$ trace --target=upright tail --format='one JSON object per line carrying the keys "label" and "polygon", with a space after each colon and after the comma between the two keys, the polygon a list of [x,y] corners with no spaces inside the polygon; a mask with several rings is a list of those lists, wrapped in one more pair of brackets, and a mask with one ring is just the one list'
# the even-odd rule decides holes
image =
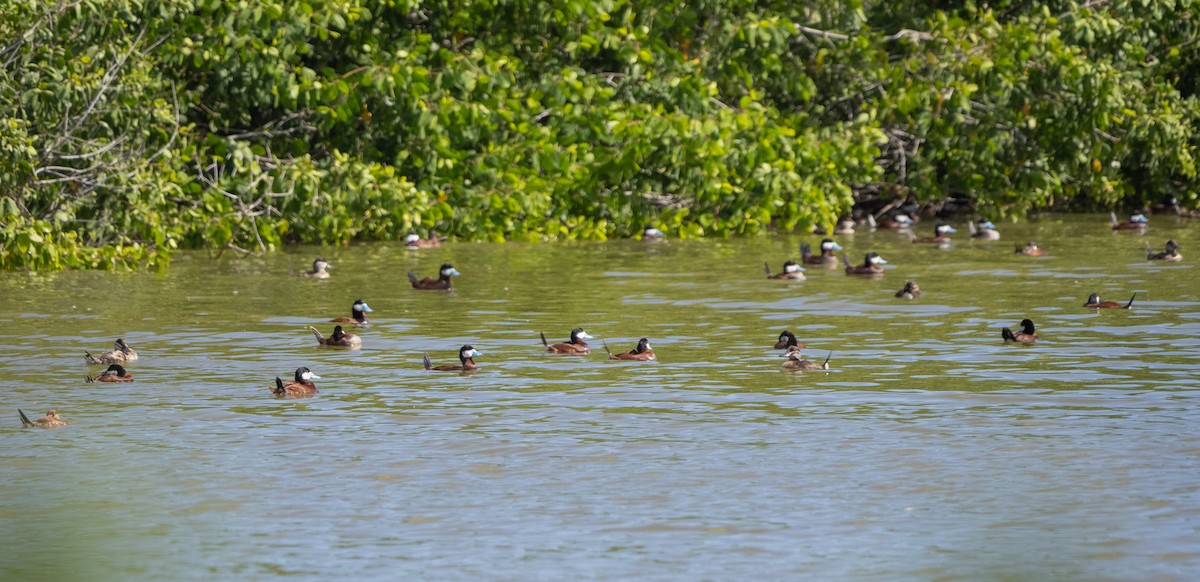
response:
{"label": "upright tail", "polygon": [[852,268],[853,266],[849,260],[847,254],[843,251],[842,257],[845,267],[848,269]]}
{"label": "upright tail", "polygon": [[548,348],[549,346],[547,339],[545,337],[544,332],[539,332],[540,334],[543,345]]}
{"label": "upright tail", "polygon": [[29,427],[33,427],[34,425],[22,411],[19,408],[18,410],[22,424],[22,426],[27,428]]}
{"label": "upright tail", "polygon": [[423,353],[423,365],[425,370],[430,370],[432,367],[432,363],[430,359],[427,354],[428,353]]}
{"label": "upright tail", "polygon": [[1118,219],[1115,213],[1116,212],[1110,212],[1111,225],[1115,226],[1119,224],[1119,223]]}
{"label": "upright tail", "polygon": [[1146,249],[1147,257],[1150,257],[1154,255],[1154,252],[1149,241],[1145,241],[1145,245]]}
{"label": "upright tail", "polygon": [[811,256],[812,252],[810,243],[801,243],[800,250],[802,257],[806,257]]}
{"label": "upright tail", "polygon": [[974,222],[970,221],[968,221],[968,225],[970,234],[973,236],[978,232],[974,224]]}
{"label": "upright tail", "polygon": [[272,392],[277,396],[283,396],[287,393],[281,378],[277,376],[275,380],[276,381],[276,385]]}
{"label": "upright tail", "polygon": [[832,351],[831,350],[827,356],[827,357],[823,363],[823,367],[824,369],[828,369],[829,368],[828,364],[830,360],[832,355]]}
{"label": "upright tail", "polygon": [[407,273],[407,276],[412,286],[415,287],[418,285],[419,281],[417,277],[413,271],[409,270]]}
{"label": "upright tail", "polygon": [[769,265],[769,263],[765,262],[764,263],[765,271],[767,278],[770,278],[772,275]]}
{"label": "upright tail", "polygon": [[324,345],[326,342],[326,338],[315,327],[309,326],[309,329],[313,334],[319,343],[319,344]]}
{"label": "upright tail", "polygon": [[1008,328],[1002,328],[1002,337],[1007,343],[1008,341],[1017,342],[1018,341],[1012,331]]}
{"label": "upright tail", "polygon": [[96,382],[96,378],[99,377],[86,376],[85,374],[85,383],[92,383]]}
{"label": "upright tail", "polygon": [[1130,309],[1136,297],[1137,294],[1136,291],[1128,302],[1123,308],[1126,309]]}
{"label": "upright tail", "polygon": [[[85,351],[85,359],[88,363],[93,364],[97,364],[101,363],[93,356],[88,352]],[[1149,242],[1147,242],[1147,246],[1148,252],[1150,248],[1149,246]]]}
{"label": "upright tail", "polygon": [[875,218],[872,214],[867,214],[867,221],[870,228],[873,229],[877,228],[877,222]]}
{"label": "upright tail", "polygon": [[612,356],[612,353],[609,347],[607,346],[606,341],[602,340],[602,344],[606,352],[607,352],[609,356]]}

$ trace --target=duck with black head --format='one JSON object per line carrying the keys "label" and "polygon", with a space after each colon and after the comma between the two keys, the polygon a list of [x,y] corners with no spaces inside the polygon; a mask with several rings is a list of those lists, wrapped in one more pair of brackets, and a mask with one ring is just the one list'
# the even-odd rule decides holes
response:
{"label": "duck with black head", "polygon": [[882,276],[885,271],[882,266],[888,262],[874,252],[869,252],[865,256],[863,265],[852,265],[844,252],[843,255],[843,261],[845,265],[845,271],[847,275]]}
{"label": "duck with black head", "polygon": [[32,428],[51,429],[69,425],[68,422],[61,418],[57,410],[53,409],[46,412],[45,416],[34,420],[29,419],[22,410],[18,409],[19,415],[23,428]]}
{"label": "duck with black head", "polygon": [[89,352],[85,352],[85,359],[88,364],[101,365],[117,363],[128,363],[137,361],[139,357],[137,353],[129,346],[123,338],[117,338],[114,343],[114,350],[103,352],[95,356],[91,355]]}
{"label": "duck with black head", "polygon": [[319,256],[313,263],[312,270],[305,272],[299,273],[298,276],[308,278],[323,279],[327,279],[331,276],[328,270],[334,267]]}
{"label": "duck with black head", "polygon": [[828,237],[820,242],[821,254],[817,255],[813,255],[811,251],[811,246],[807,243],[801,243],[801,249],[802,264],[813,265],[817,265],[827,268],[836,268],[840,262],[834,252],[843,250],[843,247]]}
{"label": "duck with black head", "polygon": [[1097,293],[1091,293],[1087,301],[1082,307],[1093,309],[1130,309],[1136,296],[1135,292],[1130,300],[1124,304],[1112,301],[1102,301]]}
{"label": "duck with black head", "polygon": [[119,364],[111,364],[105,371],[94,377],[90,376],[85,376],[85,382],[89,383],[100,382],[133,382],[135,377]]}
{"label": "duck with black head", "polygon": [[1181,247],[1172,239],[1167,241],[1165,245],[1165,251],[1161,253],[1154,253],[1148,241],[1146,243],[1147,260],[1161,260],[1169,262],[1177,262],[1182,260],[1182,255],[1178,252]]}
{"label": "duck with black head", "polygon": [[877,221],[872,215],[870,221],[873,227],[892,230],[902,230],[911,228],[916,222],[908,213],[902,212],[897,212],[891,216]]}
{"label": "duck with black head", "polygon": [[652,361],[656,361],[656,356],[649,343],[648,338],[641,338],[638,342],[635,348],[627,352],[613,354],[606,343],[603,344],[610,360]]}
{"label": "duck with black head", "polygon": [[440,268],[438,278],[426,277],[419,280],[413,271],[408,271],[407,276],[413,288],[420,290],[448,290],[452,289],[452,284],[451,277],[458,276],[461,274],[449,263],[444,263]]}
{"label": "duck with black head", "polygon": [[996,229],[995,225],[989,220],[985,218],[979,218],[976,223],[968,222],[971,238],[983,240],[1000,240],[1000,234]]}
{"label": "duck with black head", "polygon": [[1002,337],[1006,343],[1011,342],[1030,344],[1036,342],[1038,338],[1033,322],[1029,319],[1024,319],[1020,322],[1021,330],[1014,332],[1006,327],[1002,329]]}
{"label": "duck with black head", "polygon": [[309,326],[309,329],[313,334],[320,346],[327,347],[349,348],[354,349],[361,348],[362,341],[361,337],[350,333],[346,333],[341,325],[337,325],[334,329],[332,335],[328,337],[325,336],[319,331],[315,327]]}
{"label": "duck with black head", "polygon": [[322,378],[314,374],[308,367],[298,367],[295,372],[293,380],[287,381],[283,381],[278,375],[275,380],[275,386],[270,388],[271,392],[277,397],[286,398],[306,397],[319,392],[312,380]]}
{"label": "duck with black head", "polygon": [[358,299],[353,303],[350,317],[340,317],[329,320],[330,322],[341,323],[352,323],[356,325],[366,325],[370,321],[366,318],[365,313],[373,311],[363,299]]}
{"label": "duck with black head", "polygon": [[473,372],[479,368],[473,358],[483,355],[483,352],[478,351],[470,345],[465,345],[460,348],[458,355],[461,363],[457,365],[450,364],[434,366],[427,354],[423,354],[423,365],[425,370],[446,371]]}
{"label": "duck with black head", "polygon": [[774,349],[804,348],[806,344],[798,342],[798,340],[794,333],[789,330],[785,330],[778,335],[778,340],[774,346]]}
{"label": "duck with black head", "polygon": [[951,239],[947,235],[957,232],[953,227],[943,223],[938,223],[935,227],[935,235],[931,237],[925,237],[919,238],[914,234],[910,233],[911,243],[929,243],[942,245],[950,243]]}
{"label": "duck with black head", "polygon": [[922,292],[917,283],[913,281],[907,281],[903,288],[895,293],[895,297],[912,300],[921,297]]}
{"label": "duck with black head", "polygon": [[544,333],[541,333],[541,339],[548,352],[553,353],[575,355],[586,355],[590,353],[590,348],[584,339],[594,339],[581,328],[576,328],[570,331],[570,338],[567,342],[557,343],[552,345],[548,343]]}
{"label": "duck with black head", "polygon": [[410,229],[405,238],[406,248],[410,250],[433,248],[440,248],[440,239],[435,232],[431,230],[427,239],[422,239],[416,231]]}
{"label": "duck with black head", "polygon": [[1143,231],[1148,227],[1148,219],[1141,210],[1133,213],[1128,221],[1122,222],[1118,221],[1115,212],[1110,212],[1110,220],[1112,230],[1120,230]]}
{"label": "duck with black head", "polygon": [[806,277],[801,266],[794,261],[789,260],[783,263],[783,271],[777,274],[772,274],[768,263],[764,263],[766,275],[766,279],[777,280],[782,280],[805,281]]}
{"label": "duck with black head", "polygon": [[794,347],[788,349],[784,355],[787,359],[780,367],[786,370],[828,370],[832,352],[831,350],[824,361],[820,363],[804,359],[800,348]]}
{"label": "duck with black head", "polygon": [[1023,247],[1019,246],[1015,247],[1015,254],[1037,257],[1046,256],[1048,252],[1044,249],[1039,247],[1036,243],[1029,241]]}
{"label": "duck with black head", "polygon": [[662,242],[665,238],[665,234],[660,230],[652,225],[648,225],[644,230],[641,239],[644,242]]}

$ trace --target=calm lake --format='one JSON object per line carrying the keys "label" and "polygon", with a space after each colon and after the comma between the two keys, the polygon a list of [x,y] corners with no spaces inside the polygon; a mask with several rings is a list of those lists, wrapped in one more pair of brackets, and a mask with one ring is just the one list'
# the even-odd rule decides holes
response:
{"label": "calm lake", "polygon": [[[962,219],[950,248],[913,244],[894,230],[835,237],[856,264],[871,250],[889,260],[887,276],[872,280],[809,266],[807,282],[765,281],[763,261],[775,272],[816,236],[782,235],[743,240],[519,244],[450,243],[440,249],[408,251],[400,243],[331,248],[293,248],[261,258],[180,253],[167,274],[80,272],[41,274],[4,272],[0,281],[0,466],[0,579],[296,579],[601,580],[1194,580],[1200,578],[1200,231],[1200,223],[1154,215],[1147,233],[1114,233],[1101,215],[1046,215],[1025,224],[1000,224],[1002,241],[971,241]],[[131,384],[87,384],[83,353],[106,351],[121,336],[140,354]],[[312,324],[327,334],[359,297],[373,308],[360,351],[320,349],[306,327]],[[786,372],[773,343],[784,328],[796,332],[812,360],[832,354],[829,372]],[[315,397],[280,401],[267,392],[277,375],[287,380],[300,365],[321,376]],[[577,325],[597,337],[587,358],[546,354],[537,332],[558,343]],[[484,353],[473,375],[423,371],[421,353],[448,364],[467,342]],[[413,291],[404,274],[433,275],[444,261],[461,271],[452,293]],[[660,362],[607,362],[600,342],[625,352],[647,336]],[[71,426],[49,431],[20,428],[18,407],[32,417],[56,407]],[[1034,345],[1004,345],[999,331],[1029,317],[1043,339]],[[1145,262],[1146,240],[1159,252],[1169,237],[1182,245],[1183,263]],[[1091,292],[1121,303],[1138,293],[1132,310],[1091,310],[1080,307]],[[295,278],[319,254],[335,266],[328,281]],[[1050,251],[1046,258],[1015,256],[1014,245],[1031,239]],[[909,279],[926,293],[914,302],[892,296]],[[929,237],[934,222],[925,220],[914,231]]]}

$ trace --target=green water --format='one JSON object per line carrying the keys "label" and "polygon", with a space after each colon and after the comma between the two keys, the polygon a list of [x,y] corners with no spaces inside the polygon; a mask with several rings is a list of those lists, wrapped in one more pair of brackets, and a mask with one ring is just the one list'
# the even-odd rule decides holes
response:
{"label": "green water", "polygon": [[[258,259],[182,254],[167,274],[5,273],[0,283],[0,328],[8,349],[0,354],[0,411],[8,411],[0,473],[1,576],[7,579],[295,578],[592,579],[978,579],[1188,580],[1200,575],[1200,430],[1200,317],[1200,225],[1155,216],[1146,235],[1111,232],[1102,216],[1047,216],[1029,223],[1001,226],[1003,241],[970,241],[962,223],[950,249],[910,244],[904,234],[882,231],[836,237],[856,264],[871,250],[890,261],[885,277],[868,280],[810,266],[807,282],[765,281],[764,260],[776,271],[810,236],[776,236],[750,240],[528,244],[452,244],[413,252],[392,244],[294,249]],[[141,354],[132,385],[85,384],[82,353],[106,350],[119,335]],[[328,332],[358,297],[374,308],[360,351],[319,350],[306,326]],[[830,372],[788,373],[772,345],[782,329],[796,331],[812,359],[833,353]],[[303,364],[322,376],[313,399],[275,400],[266,388]],[[560,342],[578,325],[596,337],[590,357],[545,355],[537,332]],[[467,342],[484,352],[475,375],[423,371],[421,353],[447,364]],[[453,293],[413,291],[404,272],[432,275],[443,261],[462,271]],[[659,363],[607,362],[599,341],[629,351],[640,337],[649,337]],[[19,428],[17,407],[29,413],[56,407],[72,425],[52,432]],[[1043,338],[1034,346],[1003,345],[999,330],[1029,317]],[[1159,250],[1169,237],[1182,244],[1183,263],[1147,263],[1144,242]],[[1138,292],[1133,309],[1097,312],[1080,307],[1091,291],[1119,302]],[[294,278],[319,253],[336,267],[326,282]],[[1013,255],[1014,244],[1034,239],[1051,253],[1042,259]],[[918,281],[926,295],[912,302],[892,297],[907,279]]]}

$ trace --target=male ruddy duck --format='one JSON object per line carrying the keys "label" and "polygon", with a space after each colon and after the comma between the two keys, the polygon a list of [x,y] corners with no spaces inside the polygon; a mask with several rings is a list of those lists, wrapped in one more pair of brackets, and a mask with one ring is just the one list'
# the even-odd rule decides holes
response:
{"label": "male ruddy duck", "polygon": [[570,333],[570,337],[569,341],[550,345],[546,339],[544,333],[541,333],[541,339],[548,352],[554,353],[576,355],[586,355],[590,353],[590,349],[584,339],[594,339],[581,328],[575,328]]}
{"label": "male ruddy duck", "polygon": [[985,240],[1000,240],[1000,234],[996,229],[995,225],[990,221],[981,217],[976,223],[972,223],[968,222],[970,233],[970,237]]}
{"label": "male ruddy duck", "polygon": [[1148,220],[1141,211],[1132,214],[1129,221],[1123,222],[1119,222],[1116,216],[1115,212],[1110,212],[1110,217],[1113,230],[1144,230],[1148,225]]}
{"label": "male ruddy duck", "polygon": [[641,338],[638,342],[636,347],[632,351],[615,354],[611,352],[606,343],[603,344],[605,349],[608,354],[608,359],[613,360],[653,361],[656,360],[656,356],[648,342],[648,338]]}
{"label": "male ruddy duck", "polygon": [[421,239],[415,230],[410,230],[405,238],[406,248],[411,250],[429,248],[436,248],[440,247],[440,239],[435,232],[431,230],[427,239]]}
{"label": "male ruddy duck", "polygon": [[884,274],[883,264],[887,264],[887,261],[874,252],[870,252],[865,255],[864,264],[856,266],[850,263],[847,256],[843,252],[843,261],[845,264],[845,272],[849,275],[857,275],[880,276]]}
{"label": "male ruddy duck", "polygon": [[1146,242],[1147,260],[1161,260],[1171,262],[1176,262],[1181,261],[1183,257],[1178,251],[1181,247],[1172,239],[1167,241],[1165,247],[1165,252],[1159,253],[1154,253],[1148,241]]}
{"label": "male ruddy duck", "polygon": [[811,252],[811,246],[807,243],[802,243],[801,248],[802,264],[820,265],[827,268],[835,268],[838,264],[838,259],[834,252],[843,250],[843,247],[831,239],[826,238],[821,241],[821,255],[813,255]]}
{"label": "male ruddy duck", "polygon": [[450,263],[444,263],[441,267],[439,273],[439,278],[435,279],[428,277],[419,280],[412,271],[408,271],[407,275],[414,289],[423,290],[450,290],[452,287],[451,277],[461,275]]}
{"label": "male ruddy duck", "polygon": [[785,330],[779,335],[777,343],[774,345],[774,349],[804,348],[806,344],[799,343],[795,335],[789,330]]}
{"label": "male ruddy duck", "polygon": [[330,347],[360,348],[362,344],[361,338],[357,335],[344,332],[342,325],[336,325],[331,336],[326,337],[314,327],[309,326],[309,328],[321,346]]}
{"label": "male ruddy duck", "polygon": [[790,260],[783,263],[783,272],[776,274],[772,274],[768,263],[764,263],[767,279],[782,280],[792,280],[801,281],[806,280],[803,270],[795,261]]}
{"label": "male ruddy duck", "polygon": [[330,277],[328,270],[334,267],[322,258],[319,257],[314,260],[312,270],[307,272],[300,273],[299,276],[308,278],[327,279]]}
{"label": "male ruddy duck", "polygon": [[118,363],[126,363],[133,362],[138,360],[138,354],[128,346],[123,338],[117,338],[114,343],[114,350],[104,352],[96,356],[92,356],[89,352],[85,352],[85,358],[87,363],[100,365]]}
{"label": "male ruddy duck", "polygon": [[118,364],[112,364],[103,372],[94,377],[90,376],[85,376],[85,382],[89,383],[98,382],[130,382],[134,381],[134,376]]}
{"label": "male ruddy duck", "polygon": [[1130,309],[1133,302],[1136,297],[1136,293],[1134,293],[1130,300],[1127,303],[1123,304],[1112,301],[1101,301],[1097,293],[1092,293],[1083,307],[1088,308],[1094,308],[1098,309],[1105,308],[1109,309],[1113,308],[1126,309]]}
{"label": "male ruddy duck", "polygon": [[18,408],[19,415],[24,428],[34,428],[51,429],[69,425],[67,421],[63,420],[54,408],[46,412],[45,416],[32,421]]}
{"label": "male ruddy duck", "polygon": [[352,306],[352,317],[341,317],[330,320],[330,322],[341,323],[353,323],[357,325],[361,325],[369,323],[364,313],[373,311],[366,303],[363,299],[357,299]]}
{"label": "male ruddy duck", "polygon": [[909,280],[902,289],[895,293],[895,297],[899,298],[912,299],[919,298],[922,293],[917,283]]}
{"label": "male ruddy duck", "polygon": [[940,223],[935,226],[935,236],[919,238],[914,234],[910,233],[912,243],[924,243],[945,244],[952,241],[947,235],[957,231],[948,224]]}
{"label": "male ruddy duck", "polygon": [[1014,333],[1008,327],[1002,328],[1002,337],[1005,342],[1030,343],[1036,342],[1038,338],[1033,322],[1029,319],[1024,319],[1019,323],[1022,327],[1020,331]]}
{"label": "male ruddy duck", "polygon": [[274,395],[278,397],[287,397],[291,398],[308,396],[319,392],[312,380],[321,378],[313,373],[306,367],[301,367],[296,369],[293,380],[284,382],[281,378],[277,376],[275,385],[271,390]]}
{"label": "male ruddy duck", "polygon": [[1023,247],[1019,246],[1015,247],[1015,254],[1038,257],[1047,255],[1047,251],[1039,247],[1034,242],[1030,241]]}
{"label": "male ruddy duck", "polygon": [[900,212],[895,214],[890,217],[877,222],[873,216],[868,215],[868,220],[873,228],[878,228],[894,230],[901,230],[910,228],[916,221],[907,213]]}
{"label": "male ruddy duck", "polygon": [[423,364],[425,370],[470,372],[479,369],[473,358],[484,354],[477,350],[470,345],[465,345],[460,348],[459,353],[460,365],[445,365],[433,366],[428,354],[423,354]]}
{"label": "male ruddy duck", "polygon": [[803,358],[800,348],[796,347],[788,349],[784,356],[788,358],[780,367],[787,370],[828,370],[832,352],[830,351],[823,363],[819,363],[807,360]]}
{"label": "male ruddy duck", "polygon": [[666,235],[660,230],[652,226],[647,226],[644,230],[641,239],[644,242],[662,242]]}

